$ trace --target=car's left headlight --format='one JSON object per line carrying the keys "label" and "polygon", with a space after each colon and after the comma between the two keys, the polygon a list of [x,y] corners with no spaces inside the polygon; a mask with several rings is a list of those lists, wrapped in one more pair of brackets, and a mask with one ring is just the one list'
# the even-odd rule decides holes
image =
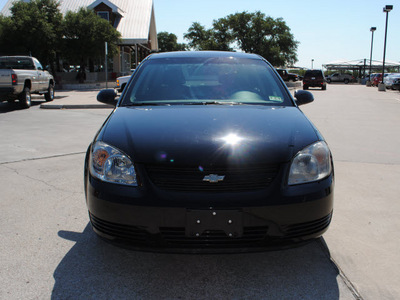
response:
{"label": "car's left headlight", "polygon": [[93,176],[103,181],[108,182],[122,184],[126,185],[137,186],[136,172],[132,161],[128,156],[118,149],[103,142],[99,141],[93,145],[90,160],[90,171]]}
{"label": "car's left headlight", "polygon": [[322,141],[319,141],[315,143],[308,146],[302,150],[298,152],[292,161],[290,168],[288,179],[288,184],[293,185],[311,182],[320,180],[330,175],[332,171],[332,164],[330,151],[326,143]]}

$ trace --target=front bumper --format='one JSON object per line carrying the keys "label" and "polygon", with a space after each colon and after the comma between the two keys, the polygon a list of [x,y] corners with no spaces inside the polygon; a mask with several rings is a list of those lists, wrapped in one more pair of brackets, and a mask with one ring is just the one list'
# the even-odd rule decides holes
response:
{"label": "front bumper", "polygon": [[290,247],[320,237],[327,229],[331,221],[333,209],[333,175],[319,182],[287,188],[280,192],[271,194],[264,190],[254,192],[222,193],[215,197],[214,193],[203,193],[204,205],[197,200],[199,193],[178,193],[164,192],[160,193],[147,191],[140,188],[125,187],[102,182],[86,174],[86,196],[90,219],[94,231],[101,237],[113,243],[137,249],[176,252],[224,252],[251,251]]}

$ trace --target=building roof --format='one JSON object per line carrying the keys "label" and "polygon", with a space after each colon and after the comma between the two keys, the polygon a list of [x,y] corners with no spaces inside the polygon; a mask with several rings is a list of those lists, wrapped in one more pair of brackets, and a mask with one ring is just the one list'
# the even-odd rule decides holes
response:
{"label": "building roof", "polygon": [[[157,50],[158,48],[156,25],[155,20],[153,0],[59,0],[60,6],[60,11],[65,15],[69,11],[77,11],[82,7],[93,8],[102,3],[113,9],[111,10],[120,17],[120,21],[116,24],[116,28],[121,34],[122,45],[149,44],[151,45],[151,50]],[[0,13],[6,16],[11,15],[10,10],[15,0],[8,0]]]}
{"label": "building roof", "polygon": [[[365,66],[369,68],[370,63],[370,59],[359,59],[357,60],[353,60],[349,61],[341,60],[336,61],[325,64],[323,64],[323,67],[327,69],[350,69],[363,67]],[[399,67],[400,63],[391,61],[385,60],[385,66],[386,68],[395,67]],[[381,61],[372,60],[371,63],[372,68],[382,68],[383,66],[383,62]]]}

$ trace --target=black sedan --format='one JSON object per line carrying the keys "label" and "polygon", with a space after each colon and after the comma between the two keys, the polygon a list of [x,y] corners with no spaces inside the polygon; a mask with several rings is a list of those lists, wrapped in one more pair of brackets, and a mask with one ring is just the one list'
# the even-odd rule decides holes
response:
{"label": "black sedan", "polygon": [[116,106],[89,146],[85,161],[85,195],[92,227],[99,236],[116,244],[142,249],[169,251],[213,252],[248,251],[292,246],[320,237],[327,229],[332,219],[334,177],[331,153],[323,137],[297,106],[313,101],[311,92],[299,90],[293,98],[274,68],[262,57],[252,54],[225,52],[173,52],[150,55],[142,62],[129,82],[120,98],[116,98],[115,90],[105,89],[98,94],[98,100]]}

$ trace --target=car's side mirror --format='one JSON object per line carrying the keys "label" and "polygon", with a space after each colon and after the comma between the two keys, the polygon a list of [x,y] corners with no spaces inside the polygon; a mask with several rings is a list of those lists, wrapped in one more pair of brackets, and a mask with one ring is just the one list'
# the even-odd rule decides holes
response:
{"label": "car's side mirror", "polygon": [[116,98],[117,98],[117,91],[114,89],[102,89],[97,95],[97,101],[107,104],[115,106],[117,103],[118,102]]}
{"label": "car's side mirror", "polygon": [[313,102],[314,100],[313,94],[311,92],[302,90],[296,90],[294,96],[296,99],[296,103],[298,106]]}

